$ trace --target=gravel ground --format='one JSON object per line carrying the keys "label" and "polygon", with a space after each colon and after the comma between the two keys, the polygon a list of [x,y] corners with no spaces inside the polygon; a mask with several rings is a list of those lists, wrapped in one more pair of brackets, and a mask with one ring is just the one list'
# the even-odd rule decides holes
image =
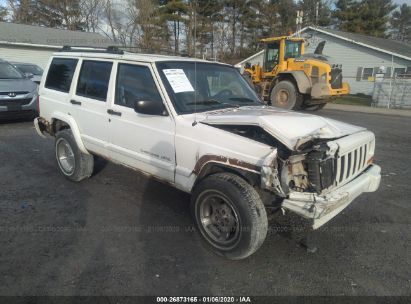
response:
{"label": "gravel ground", "polygon": [[376,162],[383,167],[383,180],[379,191],[361,196],[342,213],[325,226],[311,234],[312,243],[319,249],[312,254],[298,244],[296,234],[287,231],[287,221],[293,222],[293,215],[285,215],[281,233],[276,232],[279,224],[271,222],[272,229],[260,250],[248,259],[240,261],[228,261],[214,255],[204,248],[197,233],[193,231],[188,207],[189,199],[188,195],[121,166],[98,161],[95,177],[77,184],[69,182],[59,174],[54,158],[53,140],[37,137],[31,122],[0,123],[0,295],[272,295],[410,295],[411,286],[410,257],[410,204],[411,190],[409,186],[411,145],[410,118],[404,117],[338,111],[325,109],[318,114],[367,127],[376,133],[377,141]]}

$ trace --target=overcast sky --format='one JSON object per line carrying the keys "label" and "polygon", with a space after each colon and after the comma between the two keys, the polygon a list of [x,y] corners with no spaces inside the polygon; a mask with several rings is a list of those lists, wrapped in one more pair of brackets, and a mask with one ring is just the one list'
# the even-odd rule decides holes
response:
{"label": "overcast sky", "polygon": [[401,4],[405,3],[409,5],[411,5],[411,0],[394,0],[393,2],[397,4]]}

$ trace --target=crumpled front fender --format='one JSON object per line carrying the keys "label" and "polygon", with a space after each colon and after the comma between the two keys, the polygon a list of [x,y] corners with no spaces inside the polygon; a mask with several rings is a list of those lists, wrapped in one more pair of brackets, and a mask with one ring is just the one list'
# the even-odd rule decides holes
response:
{"label": "crumpled front fender", "polygon": [[273,192],[277,195],[281,197],[286,197],[286,195],[281,187],[281,183],[279,177],[278,162],[277,158],[278,154],[277,153],[277,149],[275,149],[265,158],[261,168],[261,188],[266,189]]}

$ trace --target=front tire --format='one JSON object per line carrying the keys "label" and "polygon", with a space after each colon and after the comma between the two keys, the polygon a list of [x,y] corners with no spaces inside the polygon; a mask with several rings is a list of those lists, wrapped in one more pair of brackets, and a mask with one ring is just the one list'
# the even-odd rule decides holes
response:
{"label": "front tire", "polygon": [[65,129],[60,131],[56,134],[55,143],[55,151],[57,163],[61,173],[63,174],[63,176],[72,181],[78,182],[82,180],[91,176],[93,172],[94,164],[94,159],[92,155],[81,152],[76,143],[72,133],[70,129]]}
{"label": "front tire", "polygon": [[298,91],[294,84],[290,81],[284,80],[277,83],[272,90],[270,97],[271,105],[277,107],[289,110],[299,110],[301,107],[303,101],[303,97]]}
{"label": "front tire", "polygon": [[236,260],[243,259],[254,253],[262,244],[266,237],[268,225],[266,211],[264,206],[256,190],[242,178],[234,174],[228,173],[218,173],[209,176],[204,179],[194,188],[191,201],[191,210],[194,221],[206,245],[214,252],[229,259]]}

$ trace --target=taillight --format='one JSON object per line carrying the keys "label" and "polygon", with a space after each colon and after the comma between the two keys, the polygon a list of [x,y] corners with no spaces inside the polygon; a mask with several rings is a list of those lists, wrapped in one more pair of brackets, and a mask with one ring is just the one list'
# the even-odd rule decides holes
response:
{"label": "taillight", "polygon": [[38,94],[36,102],[37,106],[37,112],[39,116],[40,114],[40,98]]}

